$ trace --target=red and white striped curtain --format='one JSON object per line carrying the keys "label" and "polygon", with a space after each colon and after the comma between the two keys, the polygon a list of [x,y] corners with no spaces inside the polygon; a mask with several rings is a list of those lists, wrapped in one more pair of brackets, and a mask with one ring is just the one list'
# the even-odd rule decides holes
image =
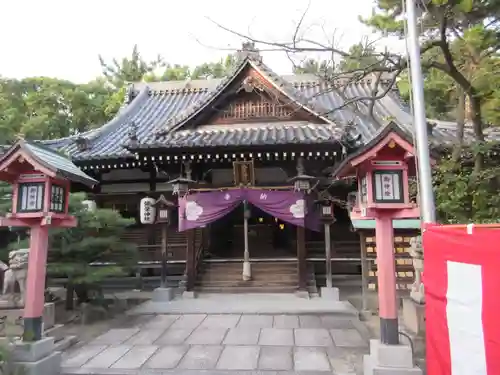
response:
{"label": "red and white striped curtain", "polygon": [[423,235],[423,244],[425,253],[424,266],[425,275],[426,313],[427,371],[428,375],[500,375],[500,229],[494,229],[478,226],[473,227],[447,226],[431,226],[426,228]]}

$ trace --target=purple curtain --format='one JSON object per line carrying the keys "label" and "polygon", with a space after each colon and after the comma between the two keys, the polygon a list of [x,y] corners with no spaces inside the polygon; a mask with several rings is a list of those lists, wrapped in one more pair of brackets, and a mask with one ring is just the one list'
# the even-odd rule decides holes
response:
{"label": "purple curtain", "polygon": [[318,232],[322,231],[321,219],[318,205],[314,203],[315,198],[309,195],[305,197],[307,209],[305,220],[303,225],[310,230]]}
{"label": "purple curtain", "polygon": [[244,198],[244,191],[240,189],[236,190],[220,191],[198,193],[192,194],[179,199],[179,231],[183,231],[203,226],[219,219],[226,215],[238,206]]}
{"label": "purple curtain", "polygon": [[305,219],[307,211],[307,206],[306,201],[302,193],[291,191],[270,191],[249,189],[247,191],[246,198],[248,202],[254,205],[263,211],[279,219],[297,226],[305,226]]}
{"label": "purple curtain", "polygon": [[252,189],[234,189],[236,190],[218,191],[191,194],[179,199],[179,231],[183,231],[203,226],[219,219],[226,215],[236,208],[243,200],[246,200],[263,211],[281,220],[292,224],[298,226],[306,227],[311,230],[320,231],[320,223],[318,211],[313,202],[312,197],[306,197],[303,193],[292,191],[275,191]]}

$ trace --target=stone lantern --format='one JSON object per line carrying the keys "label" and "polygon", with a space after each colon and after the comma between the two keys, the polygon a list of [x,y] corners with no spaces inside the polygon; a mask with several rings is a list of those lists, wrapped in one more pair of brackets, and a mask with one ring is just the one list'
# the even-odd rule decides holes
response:
{"label": "stone lantern", "polygon": [[173,180],[169,181],[170,184],[172,184],[173,192],[174,195],[179,195],[177,196],[181,197],[187,194],[189,190],[190,185],[194,183],[195,183],[195,181],[188,178],[182,177],[180,177]]}

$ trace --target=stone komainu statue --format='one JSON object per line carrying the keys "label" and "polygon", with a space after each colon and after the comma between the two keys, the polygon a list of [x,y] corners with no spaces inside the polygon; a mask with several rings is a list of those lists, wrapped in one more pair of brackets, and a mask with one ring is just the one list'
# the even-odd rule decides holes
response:
{"label": "stone komainu statue", "polygon": [[[25,286],[27,275],[28,260],[29,254],[29,249],[20,249],[9,252],[9,267],[3,264],[4,273],[3,282],[3,294],[2,299],[13,303],[22,305],[24,304]],[[18,293],[16,289],[16,283],[18,286]]]}
{"label": "stone komainu statue", "polygon": [[422,282],[422,274],[424,270],[423,264],[424,256],[424,252],[422,244],[422,240],[421,236],[416,236],[411,239],[410,243],[409,252],[412,257],[415,275],[415,280],[412,286],[411,290],[410,295],[413,300],[418,303],[425,303],[424,285]]}

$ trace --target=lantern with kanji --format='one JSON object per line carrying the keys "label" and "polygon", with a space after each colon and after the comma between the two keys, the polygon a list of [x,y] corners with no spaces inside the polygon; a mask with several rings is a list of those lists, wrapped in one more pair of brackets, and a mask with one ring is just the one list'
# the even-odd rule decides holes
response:
{"label": "lantern with kanji", "polygon": [[380,213],[391,210],[397,217],[410,218],[419,216],[418,206],[410,201],[409,190],[409,177],[415,175],[415,162],[412,144],[407,140],[407,136],[396,125],[389,125],[376,137],[359,151],[343,161],[334,172],[335,178],[346,178],[357,177],[358,187],[355,200],[351,194],[348,204],[352,206],[351,219],[367,219],[376,217]]}
{"label": "lantern with kanji", "polygon": [[331,223],[335,221],[334,211],[332,201],[328,199],[322,199],[315,202],[315,203],[319,205],[320,211],[320,217],[323,222],[327,223]]}
{"label": "lantern with kanji", "polygon": [[168,200],[163,196],[165,195],[161,195],[158,200],[157,199],[153,205],[156,209],[156,222],[159,223],[169,223],[171,214],[171,210],[175,207],[176,207],[176,204]]}
{"label": "lantern with kanji", "polygon": [[156,220],[156,209],[155,204],[156,200],[150,197],[146,197],[141,199],[140,204],[140,220],[142,224],[154,224]]}

